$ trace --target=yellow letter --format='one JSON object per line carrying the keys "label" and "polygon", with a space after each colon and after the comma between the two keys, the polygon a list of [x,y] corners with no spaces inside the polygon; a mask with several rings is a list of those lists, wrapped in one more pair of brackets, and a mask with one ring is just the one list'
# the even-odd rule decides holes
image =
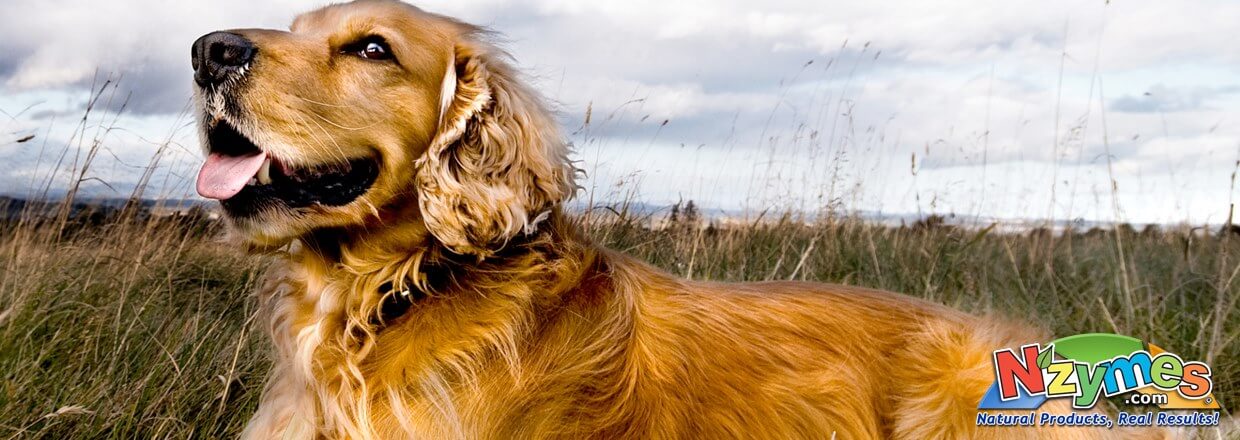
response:
{"label": "yellow letter", "polygon": [[1074,363],[1070,362],[1052,362],[1045,371],[1051,376],[1047,389],[1047,396],[1075,395],[1077,391],[1077,387],[1075,383],[1066,383],[1074,371]]}

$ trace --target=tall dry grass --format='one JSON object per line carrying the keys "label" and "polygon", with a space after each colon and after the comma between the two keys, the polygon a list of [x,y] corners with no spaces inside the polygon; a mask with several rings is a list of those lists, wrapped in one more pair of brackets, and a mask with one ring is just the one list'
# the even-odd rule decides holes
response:
{"label": "tall dry grass", "polygon": [[[254,323],[254,301],[249,294],[265,262],[215,240],[219,225],[202,217],[128,219],[117,216],[98,225],[84,221],[7,223],[0,238],[0,389],[0,438],[179,438],[235,435],[253,408],[267,365],[266,342]],[[1124,229],[1053,236],[1049,234],[999,234],[928,224],[903,228],[883,227],[851,219],[824,219],[809,225],[792,217],[743,225],[719,226],[679,220],[651,228],[649,218],[607,213],[588,223],[588,232],[600,242],[689,278],[737,281],[792,279],[846,283],[904,292],[972,312],[995,314],[1049,328],[1060,335],[1088,332],[1113,332],[1138,336],[1191,359],[1205,360],[1213,366],[1217,396],[1226,407],[1240,399],[1240,323],[1234,278],[1240,255],[1240,241],[1229,236],[1189,231],[1140,232]],[[1117,234],[1124,235],[1126,265],[1122,265],[1115,246]]]}
{"label": "tall dry grass", "polygon": [[227,436],[237,432],[254,397],[249,387],[260,382],[265,360],[258,349],[262,344],[247,321],[253,316],[253,303],[246,297],[262,263],[210,240],[215,228],[174,221],[125,221],[99,225],[69,221],[61,228],[52,222],[6,226],[0,243],[0,370],[5,375],[0,385],[0,438],[131,438]]}

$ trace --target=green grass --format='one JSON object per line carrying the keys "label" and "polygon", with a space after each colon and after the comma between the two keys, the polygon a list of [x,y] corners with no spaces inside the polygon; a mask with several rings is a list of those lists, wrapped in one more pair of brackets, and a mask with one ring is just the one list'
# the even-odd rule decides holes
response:
{"label": "green grass", "polygon": [[[265,263],[215,240],[219,228],[172,222],[131,222],[75,227],[7,225],[0,232],[0,438],[206,438],[235,436],[253,410],[268,365],[265,336],[253,320],[255,301],[249,294]],[[681,223],[651,231],[642,219],[620,218],[596,210],[588,231],[601,242],[690,278],[737,281],[798,279],[844,283],[893,290],[938,301],[971,312],[997,314],[1047,327],[1059,336],[1093,331],[1136,335],[1192,360],[1207,360],[1213,367],[1217,398],[1228,408],[1240,401],[1240,321],[1234,277],[1240,266],[1240,238],[1175,230],[1159,233],[1107,232],[1053,237],[1043,234],[1005,235],[946,227],[888,228],[848,219],[818,221],[812,226],[788,219],[735,226],[700,228]]]}

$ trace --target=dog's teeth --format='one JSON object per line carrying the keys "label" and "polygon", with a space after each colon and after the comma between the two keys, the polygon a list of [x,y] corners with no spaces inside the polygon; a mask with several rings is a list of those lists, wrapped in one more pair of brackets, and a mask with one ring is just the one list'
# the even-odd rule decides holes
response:
{"label": "dog's teeth", "polygon": [[270,169],[271,167],[271,159],[267,158],[262,165],[259,170],[256,176],[257,182],[264,185],[270,184],[272,180],[271,179]]}
{"label": "dog's teeth", "polygon": [[258,179],[254,178],[256,177],[251,177],[247,182],[246,186],[253,186],[258,184]]}

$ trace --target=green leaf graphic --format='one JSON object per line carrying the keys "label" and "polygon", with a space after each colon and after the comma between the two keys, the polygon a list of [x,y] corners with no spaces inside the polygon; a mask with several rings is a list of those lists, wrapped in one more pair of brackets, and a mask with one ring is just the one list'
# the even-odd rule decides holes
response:
{"label": "green leaf graphic", "polygon": [[1038,355],[1036,360],[1038,368],[1044,369],[1048,368],[1051,363],[1053,359],[1053,344],[1044,348]]}

